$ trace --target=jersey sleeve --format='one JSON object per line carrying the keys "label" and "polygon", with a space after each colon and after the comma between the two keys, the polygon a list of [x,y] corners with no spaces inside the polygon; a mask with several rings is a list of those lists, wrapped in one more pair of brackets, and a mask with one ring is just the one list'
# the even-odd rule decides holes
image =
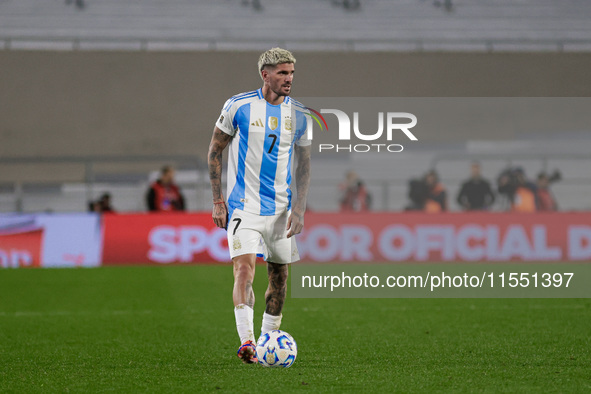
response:
{"label": "jersey sleeve", "polygon": [[311,145],[312,139],[312,126],[313,128],[312,120],[310,115],[304,112],[298,112],[296,116],[299,118],[296,123],[298,128],[297,130],[296,145],[301,146],[307,146]]}
{"label": "jersey sleeve", "polygon": [[235,111],[235,107],[229,99],[224,105],[221,112],[220,116],[216,122],[216,126],[225,133],[231,136],[234,136],[236,132],[236,128],[234,120]]}

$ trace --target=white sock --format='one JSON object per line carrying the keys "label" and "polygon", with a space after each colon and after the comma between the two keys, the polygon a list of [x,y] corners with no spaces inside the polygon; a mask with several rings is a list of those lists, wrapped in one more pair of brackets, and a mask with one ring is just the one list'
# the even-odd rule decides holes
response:
{"label": "white sock", "polygon": [[235,313],[236,324],[241,343],[251,340],[255,342],[254,332],[253,315],[254,312],[252,308],[243,304],[239,304],[241,305],[236,306],[234,311]]}
{"label": "white sock", "polygon": [[262,326],[261,331],[261,335],[273,330],[279,330],[281,323],[282,317],[281,313],[279,316],[275,316],[268,314],[265,312],[263,315]]}

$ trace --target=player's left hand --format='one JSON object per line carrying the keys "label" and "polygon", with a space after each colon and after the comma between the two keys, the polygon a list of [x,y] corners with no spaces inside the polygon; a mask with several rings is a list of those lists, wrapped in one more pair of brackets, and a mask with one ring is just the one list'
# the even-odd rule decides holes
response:
{"label": "player's left hand", "polygon": [[287,226],[288,233],[286,238],[289,238],[297,234],[301,233],[304,226],[304,215],[294,210],[290,215],[288,219]]}

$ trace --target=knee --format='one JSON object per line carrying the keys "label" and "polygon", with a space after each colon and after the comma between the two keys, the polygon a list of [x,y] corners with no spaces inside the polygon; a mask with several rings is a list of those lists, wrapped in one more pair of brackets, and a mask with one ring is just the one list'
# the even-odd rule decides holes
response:
{"label": "knee", "polygon": [[245,261],[237,260],[234,264],[234,275],[236,279],[251,280],[254,276],[254,268],[249,262]]}
{"label": "knee", "polygon": [[280,264],[268,262],[268,271],[270,279],[277,282],[281,283],[286,281],[288,276],[288,266],[285,264]]}
{"label": "knee", "polygon": [[284,268],[285,269],[281,269],[278,275],[279,280],[283,282],[287,281],[288,275],[288,270],[286,265]]}

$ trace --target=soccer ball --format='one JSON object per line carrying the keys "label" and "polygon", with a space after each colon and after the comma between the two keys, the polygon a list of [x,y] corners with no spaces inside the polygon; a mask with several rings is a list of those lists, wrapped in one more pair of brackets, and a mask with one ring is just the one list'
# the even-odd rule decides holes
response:
{"label": "soccer ball", "polygon": [[274,330],[262,335],[257,342],[256,351],[257,358],[260,364],[266,367],[279,367],[288,368],[294,363],[297,355],[297,344],[291,335],[284,331],[278,330]]}

